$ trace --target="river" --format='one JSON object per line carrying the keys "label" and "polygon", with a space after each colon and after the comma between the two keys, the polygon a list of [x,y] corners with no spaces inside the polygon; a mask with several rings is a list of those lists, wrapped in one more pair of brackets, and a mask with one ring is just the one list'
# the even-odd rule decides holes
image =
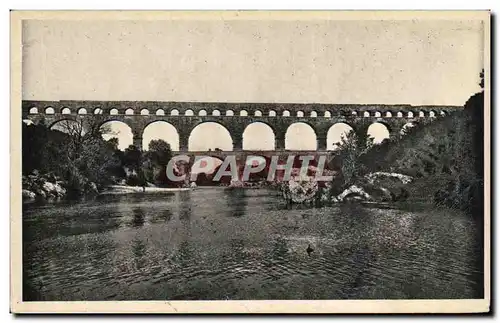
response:
{"label": "river", "polygon": [[[23,299],[52,301],[87,300],[203,300],[250,299],[369,299],[472,298],[482,297],[481,270],[476,264],[480,250],[477,243],[476,224],[465,215],[457,212],[431,209],[415,210],[369,208],[354,204],[329,207],[292,207],[285,205],[276,192],[264,189],[243,189],[202,188],[191,191],[149,194],[109,195],[86,201],[39,205],[23,205]],[[307,253],[309,244],[314,251]]]}

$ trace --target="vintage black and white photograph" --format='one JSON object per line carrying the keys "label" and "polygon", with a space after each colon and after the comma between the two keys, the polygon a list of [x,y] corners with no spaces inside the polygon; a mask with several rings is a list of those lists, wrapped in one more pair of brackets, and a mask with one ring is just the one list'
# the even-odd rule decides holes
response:
{"label": "vintage black and white photograph", "polygon": [[271,301],[432,300],[478,300],[487,311],[489,302],[489,183],[489,93],[489,12],[221,12],[49,12],[13,12],[13,28],[19,35],[12,45],[18,52],[18,97],[13,98],[12,109],[14,166],[12,232],[19,236],[14,245],[18,299],[23,311],[54,302],[85,302],[120,301],[149,301],[168,302],[162,311],[182,311],[176,301],[225,301]]}

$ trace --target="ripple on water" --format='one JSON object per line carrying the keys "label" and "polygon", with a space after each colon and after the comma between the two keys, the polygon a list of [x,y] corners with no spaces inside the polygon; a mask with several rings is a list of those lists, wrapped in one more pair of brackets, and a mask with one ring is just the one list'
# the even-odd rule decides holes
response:
{"label": "ripple on water", "polygon": [[[401,210],[364,208],[357,205],[319,208],[287,207],[275,194],[267,195],[265,190],[237,190],[204,189],[165,195],[140,195],[127,198],[111,196],[84,203],[26,207],[23,216],[24,233],[23,237],[25,294],[31,300],[218,299],[303,299],[388,298],[477,298],[479,268],[475,267],[474,256],[477,252],[473,223],[461,214],[432,211],[409,212]],[[305,251],[309,244],[314,250],[310,255]]]}

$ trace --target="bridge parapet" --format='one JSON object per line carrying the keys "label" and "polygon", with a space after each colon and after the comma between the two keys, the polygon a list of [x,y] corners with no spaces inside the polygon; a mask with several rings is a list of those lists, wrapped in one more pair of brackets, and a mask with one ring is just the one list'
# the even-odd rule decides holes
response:
{"label": "bridge parapet", "polygon": [[44,101],[24,100],[22,106],[24,115],[30,114],[30,109],[36,109],[37,113],[44,114],[47,109],[53,109],[53,114],[90,114],[121,115],[141,115],[192,116],[245,116],[294,117],[312,118],[347,117],[351,116],[358,117],[413,117],[432,117],[431,112],[436,116],[449,113],[461,107],[455,106],[428,106],[364,104],[326,104],[306,103],[302,104],[288,103],[232,103],[202,102],[170,102],[148,101]]}

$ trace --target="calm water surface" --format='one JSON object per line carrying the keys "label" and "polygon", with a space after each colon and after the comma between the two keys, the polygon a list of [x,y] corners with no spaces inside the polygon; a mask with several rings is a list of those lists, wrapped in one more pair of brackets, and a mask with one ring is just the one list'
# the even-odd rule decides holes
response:
{"label": "calm water surface", "polygon": [[[448,211],[410,211],[370,208],[355,205],[315,208],[291,208],[286,206],[276,192],[264,190],[230,190],[218,188],[201,188],[193,191],[142,195],[102,196],[92,201],[46,205],[25,205],[23,218],[24,300],[141,300],[258,299],[342,299],[473,298],[482,297],[476,260],[480,251],[477,247],[474,223],[464,215]],[[314,250],[309,256],[306,250],[309,243]]]}

